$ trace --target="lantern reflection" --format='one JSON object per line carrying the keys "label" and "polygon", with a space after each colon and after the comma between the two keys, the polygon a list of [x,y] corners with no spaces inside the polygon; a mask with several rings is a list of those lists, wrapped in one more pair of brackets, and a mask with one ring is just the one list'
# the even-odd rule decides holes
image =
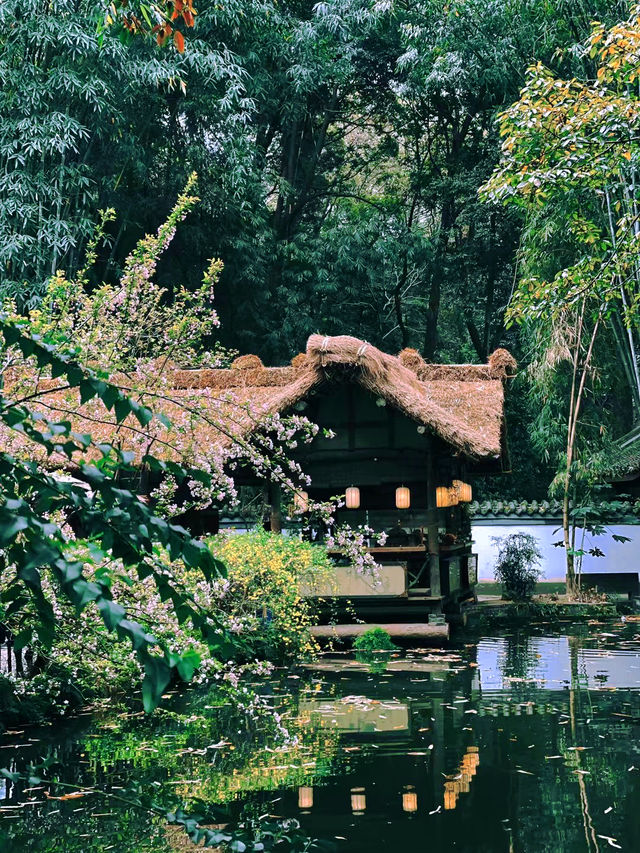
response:
{"label": "lantern reflection", "polygon": [[310,810],[313,806],[313,788],[308,786],[301,786],[298,790],[298,807],[302,810]]}
{"label": "lantern reflection", "polygon": [[456,780],[445,781],[444,804],[444,810],[452,810],[456,807],[458,795],[458,788]]}
{"label": "lantern reflection", "polygon": [[417,812],[418,805],[417,800],[417,794],[413,788],[413,786],[406,786],[402,796],[402,802],[403,812],[411,814]]}
{"label": "lantern reflection", "polygon": [[366,807],[366,802],[365,787],[357,787],[355,788],[351,788],[351,807],[354,815],[359,815],[364,814]]}
{"label": "lantern reflection", "polygon": [[444,784],[444,810],[451,810],[456,808],[458,798],[461,794],[469,792],[471,783],[477,771],[477,768],[480,762],[479,749],[477,746],[469,746],[466,751],[459,766],[459,772],[454,776],[449,776]]}

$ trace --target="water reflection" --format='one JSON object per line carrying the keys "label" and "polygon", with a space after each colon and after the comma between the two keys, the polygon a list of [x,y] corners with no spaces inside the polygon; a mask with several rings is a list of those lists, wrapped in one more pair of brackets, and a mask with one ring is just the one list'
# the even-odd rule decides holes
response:
{"label": "water reflection", "polygon": [[[583,647],[579,638],[566,636],[556,637],[535,636],[517,633],[506,637],[482,639],[477,646],[478,673],[482,690],[508,690],[516,683],[532,682],[552,689],[566,687],[572,682],[572,665],[578,668],[573,673],[573,679],[580,678],[582,686],[592,689],[603,687],[616,688],[640,688],[640,650],[633,648]],[[609,632],[603,632],[600,637],[608,638]],[[573,653],[577,659],[572,663]]]}
{"label": "water reflection", "polygon": [[177,796],[190,803],[228,804],[232,820],[249,813],[297,817],[310,836],[333,839],[347,853],[403,850],[562,853],[611,849],[640,850],[640,645],[634,625],[592,626],[592,636],[542,636],[529,631],[484,639],[441,652],[418,650],[391,661],[385,673],[372,673],[366,664],[344,658],[324,659],[297,679],[286,678],[263,687],[265,697],[279,713],[291,736],[284,746],[274,738],[274,732],[256,723],[248,732],[235,708],[219,707],[204,695],[193,694],[187,704],[145,719],[132,715],[69,721],[64,729],[29,730],[0,737],[0,763],[23,770],[31,759],[48,756],[82,796],[74,800],[52,800],[42,788],[0,782],[0,837],[9,851],[160,851],[173,849],[164,828],[122,804],[106,803],[96,791],[109,784],[114,791],[134,779],[157,790],[167,803]]}

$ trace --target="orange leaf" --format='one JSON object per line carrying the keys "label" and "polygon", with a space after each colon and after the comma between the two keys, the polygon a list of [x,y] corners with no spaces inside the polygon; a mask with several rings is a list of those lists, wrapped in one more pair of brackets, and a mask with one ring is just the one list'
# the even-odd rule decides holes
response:
{"label": "orange leaf", "polygon": [[631,154],[628,150],[627,152],[623,152],[622,156],[626,159],[630,161],[631,159]]}
{"label": "orange leaf", "polygon": [[185,45],[183,36],[181,32],[176,30],[174,33],[174,43],[179,53],[183,53]]}

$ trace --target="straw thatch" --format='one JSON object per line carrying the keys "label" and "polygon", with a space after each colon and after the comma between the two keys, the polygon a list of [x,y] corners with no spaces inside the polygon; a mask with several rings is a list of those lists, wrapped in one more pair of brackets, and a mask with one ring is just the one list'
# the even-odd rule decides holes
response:
{"label": "straw thatch", "polygon": [[[37,406],[49,419],[70,420],[76,431],[90,433],[96,441],[116,443],[140,456],[149,449],[158,456],[175,459],[204,452],[213,447],[223,450],[246,438],[269,415],[287,412],[328,380],[358,383],[473,460],[497,459],[502,452],[504,394],[503,379],[514,372],[515,363],[508,351],[497,350],[486,365],[439,365],[426,363],[415,350],[405,350],[396,357],[385,353],[365,342],[350,336],[328,337],[314,334],[308,340],[306,352],[296,356],[289,367],[266,368],[257,356],[240,356],[229,369],[170,370],[167,387],[160,396],[150,388],[142,397],[144,404],[167,415],[173,424],[170,432],[154,420],[145,430],[132,420],[117,427],[113,414],[106,412],[97,400],[80,406],[76,391],[52,392],[56,384],[50,381],[38,386],[44,393]],[[1,436],[6,449],[14,451],[23,438],[7,430]],[[118,376],[113,379],[126,390],[128,377]],[[52,464],[62,464],[62,458]]]}
{"label": "straw thatch", "polygon": [[590,460],[590,467],[600,480],[612,483],[630,482],[640,478],[640,423],[636,423],[634,427],[626,434],[618,439],[606,449],[594,455]]}

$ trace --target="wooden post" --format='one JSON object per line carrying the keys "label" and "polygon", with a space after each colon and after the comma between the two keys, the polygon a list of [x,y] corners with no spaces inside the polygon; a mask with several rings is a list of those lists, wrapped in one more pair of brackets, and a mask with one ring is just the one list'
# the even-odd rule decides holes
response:
{"label": "wooden post", "polygon": [[438,528],[438,510],[436,504],[436,487],[433,462],[433,443],[430,439],[427,454],[426,469],[426,479],[427,529],[427,548],[429,555],[430,581],[430,596],[441,596],[439,553]]}
{"label": "wooden post", "polygon": [[281,488],[279,484],[275,483],[271,483],[269,487],[270,520],[270,530],[274,533],[281,533],[282,529],[281,495]]}

